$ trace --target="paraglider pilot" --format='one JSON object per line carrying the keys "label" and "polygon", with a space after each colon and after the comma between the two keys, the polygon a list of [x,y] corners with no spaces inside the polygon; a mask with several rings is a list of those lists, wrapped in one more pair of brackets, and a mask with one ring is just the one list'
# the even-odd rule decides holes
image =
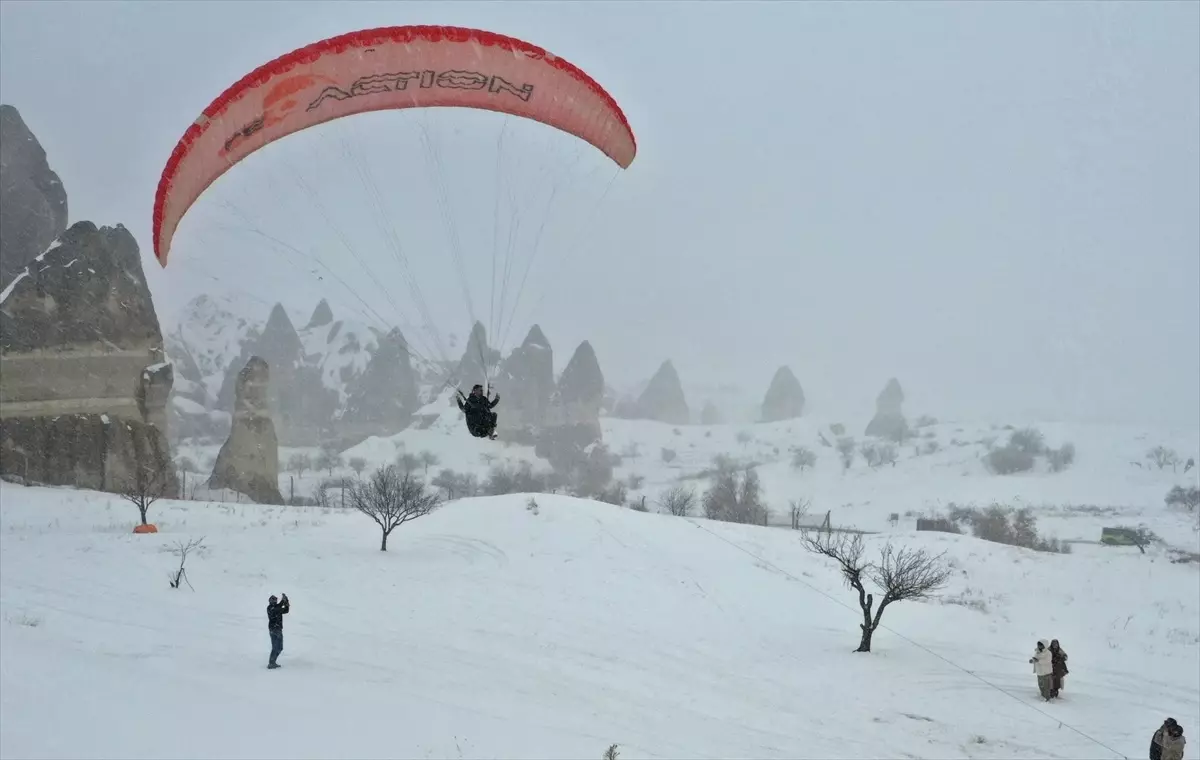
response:
{"label": "paraglider pilot", "polygon": [[461,391],[457,391],[460,397],[457,401],[459,408],[465,413],[468,429],[473,436],[480,438],[486,437],[493,440],[496,438],[495,429],[497,422],[497,413],[490,411],[500,402],[498,393],[492,401],[485,396],[482,385],[475,384],[469,396],[464,397]]}

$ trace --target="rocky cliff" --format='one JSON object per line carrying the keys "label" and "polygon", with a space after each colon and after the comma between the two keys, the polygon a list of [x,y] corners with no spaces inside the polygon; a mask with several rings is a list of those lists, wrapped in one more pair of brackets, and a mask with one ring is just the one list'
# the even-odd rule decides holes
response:
{"label": "rocky cliff", "polygon": [[58,176],[49,166],[45,150],[27,126],[15,107],[0,104],[0,289],[7,287],[14,277],[66,230],[68,219],[68,210],[66,192]]}
{"label": "rocky cliff", "polygon": [[[98,228],[86,220],[71,226],[0,292],[0,395],[0,468],[6,473],[48,483],[120,491],[130,484],[134,467],[159,467],[170,461],[167,433],[166,403],[173,383],[173,369],[165,362],[162,337],[135,240],[123,226]],[[171,478],[169,494],[178,488]]]}

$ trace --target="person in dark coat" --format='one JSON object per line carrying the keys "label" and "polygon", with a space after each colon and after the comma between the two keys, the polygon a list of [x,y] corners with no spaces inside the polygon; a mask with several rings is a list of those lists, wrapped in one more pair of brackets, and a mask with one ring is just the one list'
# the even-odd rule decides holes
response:
{"label": "person in dark coat", "polygon": [[1176,719],[1168,717],[1153,735],[1149,751],[1149,760],[1162,760],[1162,752],[1164,740],[1168,731],[1178,726]]}
{"label": "person in dark coat", "polygon": [[283,652],[283,621],[282,616],[290,611],[290,604],[286,594],[282,594],[281,600],[274,595],[270,596],[267,608],[268,628],[272,646],[268,666],[269,670],[278,668],[277,658]]}
{"label": "person in dark coat", "polygon": [[1051,653],[1052,661],[1052,674],[1051,697],[1057,698],[1063,686],[1063,679],[1069,672],[1067,666],[1067,654],[1062,649],[1058,640],[1054,639],[1050,644],[1049,649]]}
{"label": "person in dark coat", "polygon": [[460,390],[457,402],[459,407],[465,414],[469,431],[474,437],[496,439],[495,429],[497,422],[497,413],[491,411],[500,401],[498,393],[493,400],[489,400],[484,393],[481,385],[475,384],[469,396],[464,397]]}

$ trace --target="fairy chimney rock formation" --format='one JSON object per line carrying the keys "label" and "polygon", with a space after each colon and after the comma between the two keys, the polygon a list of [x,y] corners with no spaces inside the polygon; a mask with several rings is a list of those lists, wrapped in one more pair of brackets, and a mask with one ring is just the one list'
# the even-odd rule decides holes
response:
{"label": "fairy chimney rock formation", "polygon": [[678,425],[684,425],[690,423],[690,413],[679,377],[671,361],[667,360],[662,364],[638,399],[637,408],[639,418]]}
{"label": "fairy chimney rock formation", "polygon": [[363,372],[348,385],[346,407],[341,419],[341,430],[344,435],[357,440],[373,435],[387,435],[399,432],[406,427],[419,405],[417,382],[406,340],[398,328],[394,328],[388,334],[380,336]]}
{"label": "fairy chimney rock formation", "polygon": [[605,384],[598,360],[590,343],[584,341],[576,350],[562,373],[548,408],[546,424],[539,433],[535,448],[537,456],[545,458],[557,467],[566,466],[584,456],[589,446],[602,441],[602,429],[600,423],[600,411],[605,395]]}
{"label": "fairy chimney rock formation", "polygon": [[305,329],[310,329],[322,326],[327,325],[333,322],[333,313],[326,299],[322,298],[315,309]]}
{"label": "fairy chimney rock formation", "polygon": [[497,391],[503,393],[503,430],[507,432],[519,430],[526,435],[531,435],[546,422],[548,408],[555,391],[552,348],[539,326],[534,325],[521,345],[501,363],[495,382]]}
{"label": "fairy chimney rock formation", "polygon": [[879,437],[894,441],[901,441],[908,435],[909,429],[902,411],[904,396],[901,386],[896,378],[891,378],[877,399],[877,408],[875,416],[868,425],[865,431],[866,435]]}
{"label": "fairy chimney rock formation", "polygon": [[283,500],[278,488],[278,441],[270,412],[270,370],[266,360],[253,355],[238,374],[235,390],[235,404],[230,435],[220,451],[208,483],[209,488],[234,490],[261,504],[282,504]]}
{"label": "fairy chimney rock formation", "polygon": [[764,422],[774,422],[801,417],[804,409],[805,397],[800,383],[789,367],[783,365],[776,372],[762,402],[760,419]]}

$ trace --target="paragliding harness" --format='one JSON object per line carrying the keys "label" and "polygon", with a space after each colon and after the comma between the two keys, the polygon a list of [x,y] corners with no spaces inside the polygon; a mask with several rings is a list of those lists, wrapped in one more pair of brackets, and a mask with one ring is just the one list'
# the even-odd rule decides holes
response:
{"label": "paragliding harness", "polygon": [[490,411],[499,403],[499,394],[492,400],[488,400],[480,384],[473,387],[471,395],[467,396],[458,391],[460,397],[457,401],[459,408],[465,413],[468,430],[473,437],[496,439],[495,429],[497,421],[497,413]]}

